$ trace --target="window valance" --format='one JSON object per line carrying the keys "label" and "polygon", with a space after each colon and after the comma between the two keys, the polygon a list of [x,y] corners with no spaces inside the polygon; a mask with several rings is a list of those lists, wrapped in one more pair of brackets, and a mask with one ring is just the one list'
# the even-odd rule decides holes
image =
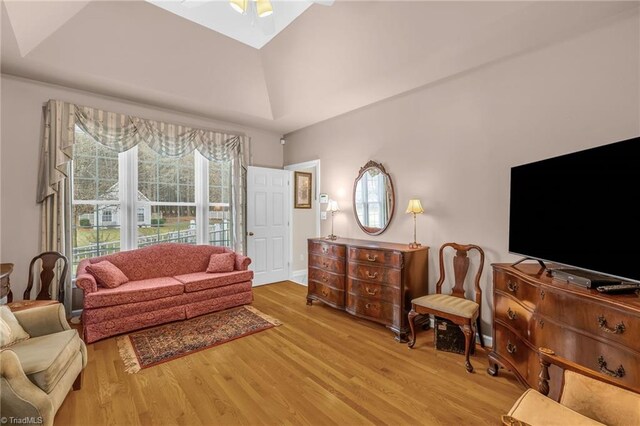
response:
{"label": "window valance", "polygon": [[249,143],[250,138],[246,135],[223,131],[208,130],[146,119],[125,114],[117,113],[51,99],[45,106],[45,116],[44,143],[41,153],[37,201],[42,202],[49,196],[55,193],[55,185],[67,176],[68,163],[72,159],[76,125],[92,137],[99,143],[118,152],[124,152],[143,142],[160,155],[170,157],[181,157],[197,150],[207,159],[215,161],[233,161],[236,167],[241,169],[245,144]]}

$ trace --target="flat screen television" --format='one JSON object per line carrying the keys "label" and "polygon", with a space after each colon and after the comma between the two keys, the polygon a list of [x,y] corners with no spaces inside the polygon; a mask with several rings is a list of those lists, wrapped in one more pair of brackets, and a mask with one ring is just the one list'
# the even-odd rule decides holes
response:
{"label": "flat screen television", "polygon": [[629,281],[640,282],[640,208],[635,206],[640,205],[640,137],[511,168],[509,239],[509,249],[511,253],[544,261],[548,261],[618,278]]}

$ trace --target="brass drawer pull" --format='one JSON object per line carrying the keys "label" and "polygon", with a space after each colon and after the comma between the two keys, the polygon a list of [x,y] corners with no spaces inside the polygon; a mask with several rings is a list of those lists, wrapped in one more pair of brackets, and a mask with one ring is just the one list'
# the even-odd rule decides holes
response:
{"label": "brass drawer pull", "polygon": [[374,291],[370,290],[368,287],[365,289],[368,294],[371,295],[375,295],[377,294],[377,290],[372,290]]}
{"label": "brass drawer pull", "polygon": [[372,262],[376,261],[377,257],[377,255],[370,256],[372,255],[368,254],[367,255],[367,260]]}
{"label": "brass drawer pull", "polygon": [[328,275],[327,277],[326,275],[322,277],[322,281],[327,282],[328,280]]}
{"label": "brass drawer pull", "polygon": [[327,290],[322,289],[321,292],[323,296],[328,297],[329,293]]}
{"label": "brass drawer pull", "polygon": [[327,254],[329,250],[327,246],[323,246],[322,248],[322,252],[325,254]]}
{"label": "brass drawer pull", "polygon": [[515,320],[517,318],[517,314],[513,311],[512,311],[510,307],[509,307],[507,311],[507,315],[510,320]]}
{"label": "brass drawer pull", "polygon": [[377,305],[369,303],[366,303],[365,306],[366,309],[376,308],[377,306]]}
{"label": "brass drawer pull", "polygon": [[508,342],[506,346],[506,349],[508,353],[513,354],[515,353],[517,349],[516,346],[509,341]]}
{"label": "brass drawer pull", "polygon": [[600,372],[601,372],[612,377],[618,378],[622,378],[625,374],[625,370],[623,366],[621,365],[614,371],[607,368],[607,362],[605,361],[603,356],[601,355],[598,359],[597,361],[599,366]]}
{"label": "brass drawer pull", "polygon": [[625,326],[623,322],[616,324],[614,328],[609,328],[607,325],[607,321],[603,315],[599,315],[601,316],[598,316],[598,324],[600,329],[608,333],[617,334],[622,334],[625,330]]}
{"label": "brass drawer pull", "polygon": [[516,292],[518,289],[518,283],[516,282],[508,281],[507,286],[508,290],[512,292]]}
{"label": "brass drawer pull", "polygon": [[545,291],[541,289],[540,292],[540,296],[541,300],[544,300],[545,296]]}
{"label": "brass drawer pull", "polygon": [[366,271],[366,276],[371,279],[375,279],[377,277],[378,273],[379,272],[376,272],[372,274],[368,271]]}
{"label": "brass drawer pull", "polygon": [[329,263],[327,262],[323,262],[322,264],[324,268],[328,268],[329,267]]}

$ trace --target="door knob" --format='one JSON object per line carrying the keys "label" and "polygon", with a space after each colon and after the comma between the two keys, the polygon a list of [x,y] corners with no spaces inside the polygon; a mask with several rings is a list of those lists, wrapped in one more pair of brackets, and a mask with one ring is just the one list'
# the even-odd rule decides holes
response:
{"label": "door knob", "polygon": [[249,236],[253,236],[255,234],[253,232],[249,232],[248,234]]}

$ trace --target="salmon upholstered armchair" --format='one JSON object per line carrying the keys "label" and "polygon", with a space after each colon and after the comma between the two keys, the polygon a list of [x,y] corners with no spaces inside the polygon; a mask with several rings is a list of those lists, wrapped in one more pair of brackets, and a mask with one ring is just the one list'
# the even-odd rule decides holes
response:
{"label": "salmon upholstered armchair", "polygon": [[[640,396],[639,389],[624,385],[611,377],[588,369],[558,356],[551,349],[541,348],[539,354],[541,367],[538,390],[528,389],[516,402],[507,415],[501,417],[503,424],[508,426],[535,425],[551,426],[556,425],[606,425],[615,426],[640,425]],[[562,380],[558,402],[548,397],[550,376],[549,367],[552,363],[563,370],[562,376],[553,380]]]}
{"label": "salmon upholstered armchair", "polygon": [[87,353],[85,344],[80,338],[76,330],[71,329],[67,321],[63,304],[46,305],[14,312],[15,317],[20,325],[30,337],[9,346],[5,346],[0,352],[0,373],[1,377],[0,416],[9,423],[52,425],[56,413],[71,389],[77,390],[81,387],[82,371],[87,363]]}

